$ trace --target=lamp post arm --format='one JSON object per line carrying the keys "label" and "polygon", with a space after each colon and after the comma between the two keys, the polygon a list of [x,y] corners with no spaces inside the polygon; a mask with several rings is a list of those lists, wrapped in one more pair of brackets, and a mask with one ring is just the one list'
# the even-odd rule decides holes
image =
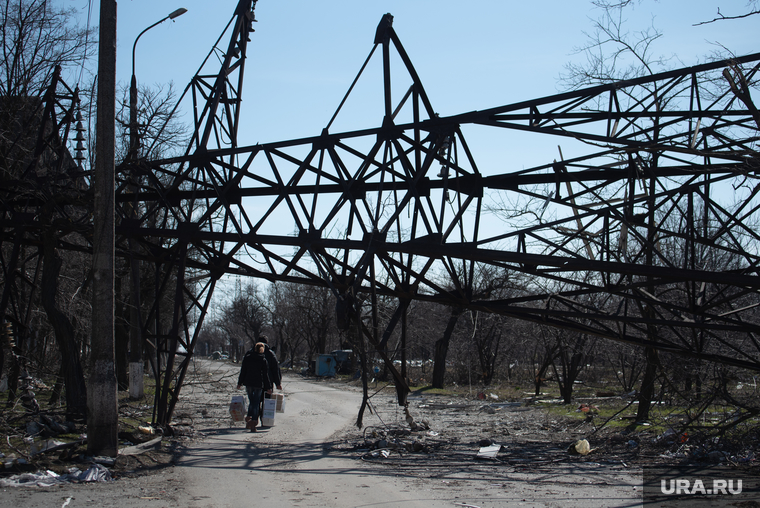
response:
{"label": "lamp post arm", "polygon": [[165,21],[171,17],[167,16],[146,28],[138,35],[133,44],[132,53],[132,75],[134,80],[135,72],[135,52],[137,43],[140,38],[143,34],[149,30]]}
{"label": "lamp post arm", "polygon": [[149,30],[169,19],[173,20],[185,13],[188,9],[180,8],[174,11],[165,17],[144,29],[136,38],[133,44],[132,53],[132,72],[130,86],[130,120],[129,124],[130,128],[130,143],[128,156],[130,160],[135,161],[137,157],[138,142],[137,121],[137,85],[135,73],[135,58],[136,46],[141,36]]}
{"label": "lamp post arm", "polygon": [[142,31],[137,37],[134,42],[132,50],[132,72],[130,86],[130,139],[128,156],[132,161],[136,161],[138,147],[137,118],[137,86],[135,72],[135,52],[137,43],[139,39],[144,33],[171,17],[166,15],[166,17],[151,25]]}

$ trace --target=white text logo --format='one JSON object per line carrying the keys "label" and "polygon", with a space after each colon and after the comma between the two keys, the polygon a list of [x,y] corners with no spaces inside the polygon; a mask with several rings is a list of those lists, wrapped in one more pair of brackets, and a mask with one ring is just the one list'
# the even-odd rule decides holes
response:
{"label": "white text logo", "polygon": [[736,495],[742,493],[742,480],[724,480],[720,479],[712,480],[712,484],[711,488],[706,488],[702,480],[697,479],[692,483],[687,479],[672,479],[668,481],[663,479],[661,482],[661,492],[668,495],[675,494],[675,495],[688,494],[716,495],[719,494],[728,495],[726,494]]}

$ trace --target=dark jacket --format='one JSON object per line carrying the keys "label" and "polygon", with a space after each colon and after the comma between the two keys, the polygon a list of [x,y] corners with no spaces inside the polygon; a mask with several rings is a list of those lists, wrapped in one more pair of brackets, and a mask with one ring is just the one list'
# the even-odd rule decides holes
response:
{"label": "dark jacket", "polygon": [[278,361],[274,352],[270,349],[268,345],[265,345],[265,356],[268,364],[269,374],[269,378],[273,385],[277,386],[281,385],[282,376]]}
{"label": "dark jacket", "polygon": [[272,384],[270,380],[268,364],[264,354],[255,353],[255,349],[250,349],[244,356],[241,365],[238,381],[238,385],[257,388],[262,388],[266,390],[272,389]]}

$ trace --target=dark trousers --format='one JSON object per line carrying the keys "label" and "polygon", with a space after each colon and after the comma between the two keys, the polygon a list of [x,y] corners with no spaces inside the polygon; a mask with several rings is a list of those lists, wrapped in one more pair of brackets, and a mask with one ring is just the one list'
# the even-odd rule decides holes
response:
{"label": "dark trousers", "polygon": [[246,390],[249,398],[249,404],[247,414],[252,420],[257,421],[259,416],[259,411],[262,400],[263,388],[259,388],[248,386],[246,386]]}

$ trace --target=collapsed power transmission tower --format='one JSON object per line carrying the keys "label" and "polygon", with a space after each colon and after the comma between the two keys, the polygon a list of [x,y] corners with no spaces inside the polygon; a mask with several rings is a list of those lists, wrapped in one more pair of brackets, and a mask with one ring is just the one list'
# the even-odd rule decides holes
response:
{"label": "collapsed power transmission tower", "polygon": [[[308,138],[246,146],[238,141],[245,61],[254,23],[255,0],[241,0],[214,54],[221,56],[221,67],[207,73],[208,58],[186,91],[193,104],[195,131],[185,155],[164,160],[140,160],[123,168],[118,186],[117,252],[153,268],[156,299],[145,304],[139,318],[158,381],[155,424],[168,425],[217,280],[228,274],[327,287],[339,298],[342,315],[361,320],[363,303],[375,304],[379,296],[396,298],[399,304],[384,330],[366,328],[369,341],[384,356],[388,340],[413,299],[501,314],[622,342],[760,371],[758,304],[760,245],[757,229],[760,208],[757,147],[760,119],[750,93],[760,65],[760,53],[448,117],[438,116],[387,14],[380,21],[368,59],[324,130]],[[544,165],[510,170],[508,160],[484,161],[465,139],[470,126],[487,126],[508,136],[515,130],[555,140],[571,158],[548,154]],[[351,103],[351,91],[376,63],[382,80],[382,115],[362,130],[337,131],[343,109]],[[39,226],[31,214],[9,224],[18,204],[2,198],[4,239]],[[403,403],[405,377],[388,362]],[[528,213],[510,215],[494,203],[516,203]]]}

